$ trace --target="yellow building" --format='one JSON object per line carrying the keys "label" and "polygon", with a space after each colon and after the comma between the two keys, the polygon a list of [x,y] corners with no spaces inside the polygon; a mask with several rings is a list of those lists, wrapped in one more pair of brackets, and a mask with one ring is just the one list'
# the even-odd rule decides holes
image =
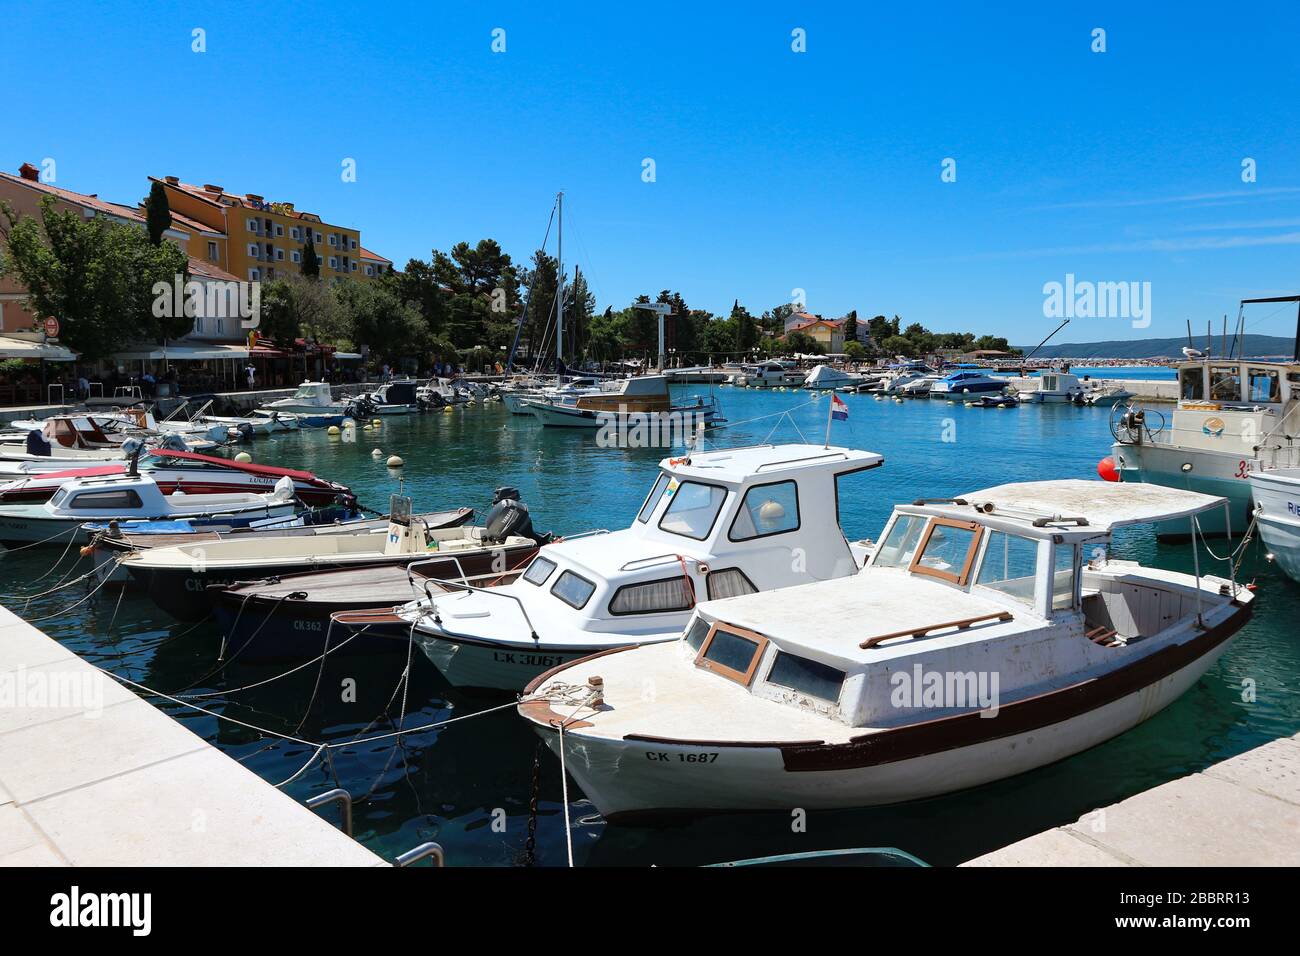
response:
{"label": "yellow building", "polygon": [[149,178],[165,187],[171,212],[203,224],[205,231],[191,233],[189,253],[247,281],[265,280],[300,272],[303,253],[309,238],[320,262],[320,278],[339,282],[346,278],[367,279],[391,270],[391,262],[363,249],[358,229],[327,224],[317,214],[296,210],[291,202],[270,202],[256,194],[235,195],[214,184],[194,185],[181,182],[178,177]]}

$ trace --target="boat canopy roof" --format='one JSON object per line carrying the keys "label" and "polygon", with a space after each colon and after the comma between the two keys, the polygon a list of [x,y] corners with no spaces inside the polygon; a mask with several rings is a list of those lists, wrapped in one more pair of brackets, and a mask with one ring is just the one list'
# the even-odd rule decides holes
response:
{"label": "boat canopy roof", "polygon": [[986,517],[1008,519],[1055,534],[1075,529],[1092,534],[1107,533],[1117,528],[1191,516],[1225,504],[1226,498],[1159,485],[1140,483],[1116,483],[1097,480],[1066,479],[1005,484],[974,492],[954,500],[900,508],[906,511],[928,511],[965,519]]}
{"label": "boat canopy roof", "polygon": [[682,459],[666,458],[661,461],[660,468],[676,477],[697,479],[708,482],[733,484],[773,482],[789,476],[791,472],[824,469],[839,473],[876,467],[884,462],[883,456],[873,452],[842,447],[792,443],[777,445],[768,444],[692,453]]}

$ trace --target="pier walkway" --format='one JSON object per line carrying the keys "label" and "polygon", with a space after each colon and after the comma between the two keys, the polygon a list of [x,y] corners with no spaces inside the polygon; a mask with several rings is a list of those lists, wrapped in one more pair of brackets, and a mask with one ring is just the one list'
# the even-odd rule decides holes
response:
{"label": "pier walkway", "polygon": [[0,866],[147,866],[151,865],[254,866],[380,866],[386,861],[342,833],[337,827],[280,791],[5,608],[0,608]]}
{"label": "pier walkway", "polygon": [[968,867],[995,866],[1300,866],[1300,734],[1280,739],[1086,815],[1074,823],[1044,832],[961,864]]}

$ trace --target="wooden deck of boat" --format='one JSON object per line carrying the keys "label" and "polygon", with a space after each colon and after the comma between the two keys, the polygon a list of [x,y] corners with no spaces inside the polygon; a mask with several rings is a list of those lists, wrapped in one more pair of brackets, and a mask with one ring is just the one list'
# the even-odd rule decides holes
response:
{"label": "wooden deck of boat", "polygon": [[0,608],[0,685],[11,704],[0,708],[0,866],[147,866],[170,865],[243,866],[381,866],[386,861],[342,833],[332,822],[308,809],[5,608]]}
{"label": "wooden deck of boat", "polygon": [[1300,866],[1300,736],[1282,738],[1099,810],[1092,811],[1073,823],[1041,833],[961,864],[969,867],[1004,866]]}
{"label": "wooden deck of boat", "polygon": [[297,576],[290,576],[274,582],[260,582],[236,589],[236,593],[254,593],[261,597],[272,599],[281,598],[294,593],[306,593],[306,600],[355,601],[358,606],[376,606],[412,600],[423,594],[418,573],[415,587],[409,585],[406,566],[387,565],[311,573],[310,581]]}

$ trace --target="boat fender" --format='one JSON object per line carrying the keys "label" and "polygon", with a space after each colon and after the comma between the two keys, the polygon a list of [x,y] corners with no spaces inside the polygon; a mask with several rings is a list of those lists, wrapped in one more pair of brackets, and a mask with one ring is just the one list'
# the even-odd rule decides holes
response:
{"label": "boat fender", "polygon": [[383,457],[383,453],[381,449],[377,448],[374,448],[371,454],[372,458],[377,459]]}
{"label": "boat fender", "polygon": [[405,464],[401,456],[393,455],[387,459],[387,467],[392,468],[400,468]]}
{"label": "boat fender", "polygon": [[250,462],[253,460],[251,455],[246,452],[241,452],[235,456],[235,461],[246,463]]}
{"label": "boat fender", "polygon": [[1117,482],[1121,480],[1114,458],[1111,456],[1105,456],[1097,463],[1097,471],[1099,475],[1104,481]]}

